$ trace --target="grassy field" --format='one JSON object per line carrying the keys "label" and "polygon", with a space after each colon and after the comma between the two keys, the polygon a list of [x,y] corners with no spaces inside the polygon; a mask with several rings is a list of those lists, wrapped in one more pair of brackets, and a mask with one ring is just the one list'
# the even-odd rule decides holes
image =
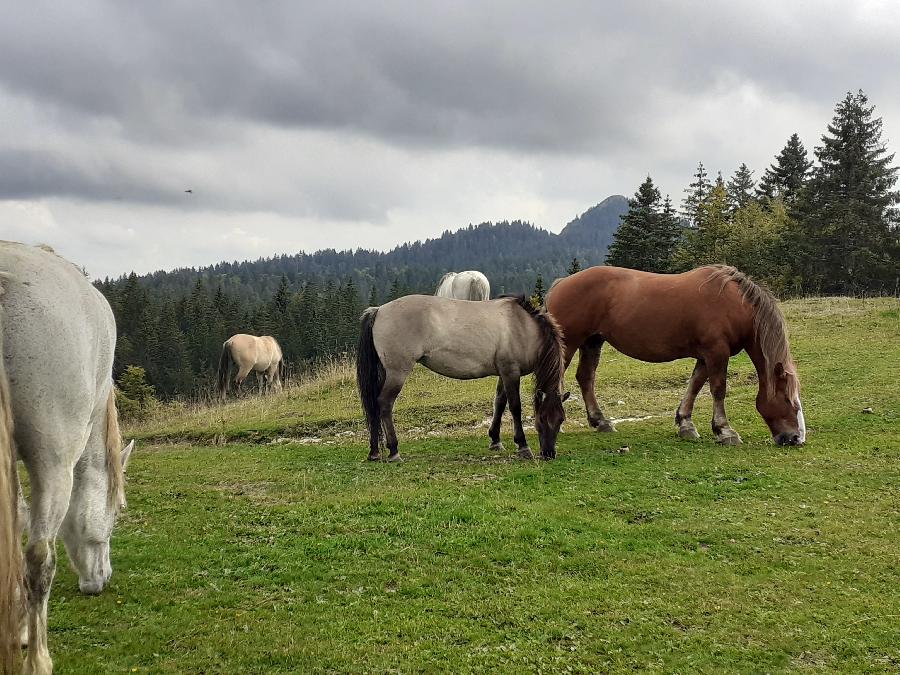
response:
{"label": "grassy field", "polygon": [[[220,407],[169,407],[129,432],[141,440],[128,474],[129,503],[113,539],[113,583],[99,598],[78,595],[76,576],[61,564],[50,602],[50,644],[59,672],[123,672],[498,671],[589,672],[635,670],[695,672],[812,670],[835,672],[900,670],[900,301],[813,299],[785,304],[801,378],[810,438],[803,448],[774,447],[753,407],[756,375],[745,356],[733,360],[728,410],[744,446],[718,447],[709,432],[710,398],[704,394],[694,417],[703,438],[698,444],[677,440],[671,416],[693,364],[648,365],[608,352],[598,377],[600,397],[612,418],[647,418],[621,422],[617,434],[598,434],[585,428],[583,406],[573,396],[555,462],[527,462],[488,452],[485,432],[494,382],[451,382],[417,371],[396,412],[404,464],[368,464],[351,370],[338,364],[318,380],[302,383],[278,397],[243,400]],[[511,425],[507,419],[503,437],[511,447]]]}

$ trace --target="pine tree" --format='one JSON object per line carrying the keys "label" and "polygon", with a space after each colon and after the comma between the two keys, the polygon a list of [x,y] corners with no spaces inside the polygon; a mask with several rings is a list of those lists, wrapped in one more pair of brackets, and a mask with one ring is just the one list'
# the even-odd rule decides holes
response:
{"label": "pine tree", "polygon": [[734,175],[727,183],[726,188],[729,204],[733,212],[747,205],[751,200],[754,187],[753,172],[749,169],[745,163],[741,163]]}
{"label": "pine tree", "polygon": [[651,268],[654,255],[650,234],[659,223],[661,194],[653,183],[652,178],[648,175],[644,182],[640,185],[633,198],[629,200],[629,211],[623,216],[607,253],[606,264],[645,270]]}
{"label": "pine tree", "polygon": [[875,106],[869,104],[867,96],[861,91],[850,93],[836,106],[833,119],[815,152],[819,163],[807,188],[801,194],[798,209],[798,223],[792,242],[799,255],[798,263],[806,283],[813,290],[829,293],[894,290],[900,278],[900,219],[897,208],[900,197],[895,188],[898,168],[891,166],[894,155],[888,154],[882,139],[882,118],[874,116]]}
{"label": "pine tree", "polygon": [[700,162],[694,175],[694,180],[684,191],[687,195],[682,202],[682,215],[694,227],[698,226],[699,207],[707,197],[712,187],[705,168],[702,162]]}
{"label": "pine tree", "polygon": [[538,308],[543,307],[545,295],[545,288],[542,274],[538,272],[533,292],[531,296],[531,301],[534,307]]}
{"label": "pine tree", "polygon": [[780,197],[786,205],[791,206],[808,178],[812,163],[807,157],[807,152],[797,133],[793,133],[782,150],[776,157],[776,163],[769,166],[763,175],[756,193],[757,197],[772,199]]}
{"label": "pine tree", "polygon": [[572,275],[582,270],[581,265],[577,257],[574,257],[567,271],[567,275]]}

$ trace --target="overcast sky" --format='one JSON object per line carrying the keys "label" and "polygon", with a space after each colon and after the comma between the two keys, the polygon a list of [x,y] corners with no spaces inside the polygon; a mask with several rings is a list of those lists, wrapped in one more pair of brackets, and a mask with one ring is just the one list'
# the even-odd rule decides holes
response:
{"label": "overcast sky", "polygon": [[487,220],[525,219],[553,231],[610,194],[632,194],[647,173],[678,202],[699,160],[728,176],[743,160],[758,177],[795,130],[811,152],[845,92],[862,88],[884,119],[884,138],[892,152],[900,149],[900,3],[887,1],[735,2],[335,2],[34,2],[7,4],[0,22],[0,239],[48,243],[98,277],[335,247],[388,247]]}

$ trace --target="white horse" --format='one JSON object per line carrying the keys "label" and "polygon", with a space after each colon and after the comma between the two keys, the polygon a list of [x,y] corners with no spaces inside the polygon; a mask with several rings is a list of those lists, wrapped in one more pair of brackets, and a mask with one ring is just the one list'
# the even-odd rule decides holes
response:
{"label": "white horse", "polygon": [[[122,448],[111,376],[116,336],[115,320],[108,303],[75,266],[46,249],[5,242],[0,244],[0,309],[0,335],[3,358],[0,362],[0,584],[0,637],[1,665],[11,672],[19,646],[18,622],[21,617],[21,532],[27,525],[28,535],[24,565],[24,592],[28,650],[24,666],[27,673],[50,673],[53,669],[47,642],[48,599],[56,567],[56,536],[61,535],[83,594],[100,594],[111,576],[110,537],[119,510],[124,504],[124,471],[134,443]],[[31,487],[30,514],[25,507],[16,473],[16,452],[28,471]],[[18,524],[15,509],[18,501],[21,511]]]}
{"label": "white horse", "polygon": [[281,390],[284,366],[282,349],[273,336],[256,336],[245,334],[236,334],[223,343],[218,370],[218,380],[219,388],[223,401],[227,394],[229,383],[229,374],[232,365],[236,364],[238,369],[234,381],[238,388],[252,370],[256,373],[260,394],[265,390]]}
{"label": "white horse", "polygon": [[464,271],[459,273],[453,272],[448,272],[441,279],[434,295],[439,297],[443,297],[464,300],[482,301],[490,299],[490,283],[484,274],[478,271]]}

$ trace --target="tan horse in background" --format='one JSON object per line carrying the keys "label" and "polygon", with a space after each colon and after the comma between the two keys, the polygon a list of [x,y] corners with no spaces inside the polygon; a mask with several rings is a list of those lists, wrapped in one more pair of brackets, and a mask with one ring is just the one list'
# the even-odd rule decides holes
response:
{"label": "tan horse in background", "polygon": [[252,370],[256,373],[260,394],[265,391],[280,390],[282,386],[284,367],[282,351],[274,336],[255,336],[247,334],[236,334],[227,340],[223,345],[218,371],[218,384],[223,401],[227,394],[229,383],[229,374],[233,363],[238,366],[234,382],[238,388]]}

